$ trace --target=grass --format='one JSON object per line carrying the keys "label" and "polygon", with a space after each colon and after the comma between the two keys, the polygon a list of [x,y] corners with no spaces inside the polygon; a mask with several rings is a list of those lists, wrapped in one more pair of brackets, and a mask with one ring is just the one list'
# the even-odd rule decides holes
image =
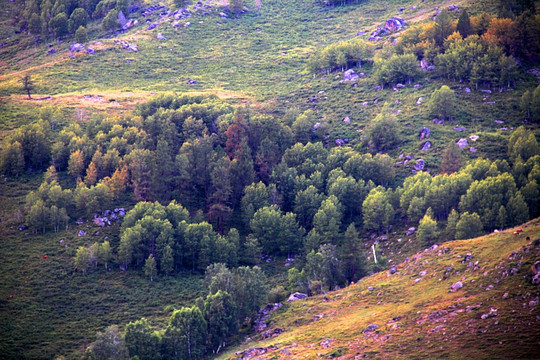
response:
{"label": "grass", "polygon": [[[270,318],[271,328],[282,328],[285,332],[267,341],[259,336],[221,355],[221,359],[234,358],[233,354],[242,349],[277,345],[279,349],[265,354],[260,358],[314,358],[339,356],[344,359],[360,358],[440,358],[459,359],[463,358],[502,359],[511,354],[513,358],[533,358],[538,355],[540,328],[537,317],[538,304],[532,306],[528,303],[539,295],[538,287],[531,284],[530,266],[540,258],[540,246],[532,244],[540,235],[540,219],[523,225],[523,233],[515,236],[512,229],[474,239],[444,243],[434,250],[417,253],[410,261],[398,264],[398,273],[390,276],[385,271],[363,279],[356,284],[345,289],[287,304]],[[466,254],[472,254],[472,262],[478,262],[477,268],[461,261]],[[463,281],[463,288],[455,292],[450,292],[450,285],[458,281]],[[514,276],[504,275],[513,267],[519,268],[519,274]],[[497,316],[482,318],[492,308],[497,309]],[[370,333],[364,330],[371,324],[378,324],[378,328]],[[328,349],[321,345],[326,338],[333,341]],[[283,348],[292,354],[283,357]],[[422,271],[427,272],[425,276],[418,275]],[[451,265],[452,271],[446,270]]]}

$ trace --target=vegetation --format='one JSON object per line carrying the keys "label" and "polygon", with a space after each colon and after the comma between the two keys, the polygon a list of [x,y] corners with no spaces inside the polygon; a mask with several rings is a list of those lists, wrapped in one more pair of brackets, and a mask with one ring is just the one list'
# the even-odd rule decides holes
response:
{"label": "vegetation", "polygon": [[[540,154],[538,125],[540,87],[529,69],[537,60],[539,17],[521,3],[461,4],[458,12],[436,0],[400,10],[410,26],[388,36],[378,29],[384,41],[374,42],[361,32],[385,24],[401,3],[362,2],[235,1],[206,4],[167,1],[158,5],[111,0],[76,2],[35,0],[5,5],[17,20],[0,13],[0,31],[7,36],[0,53],[5,62],[0,82],[1,135],[0,170],[2,176],[0,237],[6,239],[0,261],[4,301],[0,318],[13,317],[13,322],[0,321],[0,350],[6,358],[199,358],[216,356],[247,337],[260,337],[251,330],[258,310],[267,301],[282,301],[298,290],[312,296],[346,287],[424,250],[451,239],[468,239],[521,224],[540,215]],[[51,314],[51,327],[32,327],[42,313]],[[350,348],[342,343],[327,356],[347,355]],[[445,8],[435,19],[425,17],[436,6]],[[385,280],[377,279],[382,298],[387,299]],[[87,51],[69,51],[74,41],[82,44]],[[324,336],[338,337],[337,327]],[[306,317],[294,324],[307,325]]]}

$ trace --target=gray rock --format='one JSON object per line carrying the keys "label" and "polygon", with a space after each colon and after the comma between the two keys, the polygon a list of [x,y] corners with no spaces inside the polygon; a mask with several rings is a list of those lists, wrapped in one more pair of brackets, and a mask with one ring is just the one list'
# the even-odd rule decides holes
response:
{"label": "gray rock", "polygon": [[404,27],[406,26],[406,23],[404,19],[397,17],[393,17],[387,20],[386,21],[384,27],[385,29],[392,32],[399,31]]}
{"label": "gray rock", "polygon": [[432,144],[430,141],[426,141],[428,142],[424,143],[423,147],[422,145],[421,151],[426,151],[431,148]]}
{"label": "gray rock", "polygon": [[394,265],[389,269],[389,274],[392,275],[396,273],[397,271],[397,267],[398,266]]}
{"label": "gray rock", "polygon": [[84,50],[84,45],[79,43],[75,43],[71,45],[70,46],[69,48],[70,52],[79,52]]}
{"label": "gray rock", "polygon": [[164,41],[168,39],[166,37],[161,34],[163,33],[158,33],[156,37],[158,40],[161,40]]}
{"label": "gray rock", "polygon": [[87,234],[84,230],[80,230],[78,233],[79,238],[80,237],[83,236]]}
{"label": "gray rock", "polygon": [[452,292],[455,292],[463,287],[463,283],[459,281],[457,282],[452,284],[450,288],[451,293]]}
{"label": "gray rock", "polygon": [[368,325],[362,332],[365,333],[367,333],[376,331],[379,327],[379,325],[377,324],[372,324]]}
{"label": "gray rock", "polygon": [[343,120],[343,122],[347,123],[351,123],[351,119],[349,117],[345,117]]}
{"label": "gray rock", "polygon": [[416,102],[416,105],[421,105],[423,100],[424,100],[424,97],[419,97]]}
{"label": "gray rock", "polygon": [[407,230],[406,235],[409,236],[415,233],[416,229],[415,227],[411,227]]}
{"label": "gray rock", "polygon": [[92,48],[87,48],[86,50],[86,54],[90,54],[91,55],[95,54],[95,50]]}
{"label": "gray rock", "polygon": [[471,93],[471,89],[467,87],[463,90],[467,93]]}
{"label": "gray rock", "polygon": [[355,72],[353,69],[350,69],[346,71],[345,72],[343,76],[344,76],[344,81],[348,82],[352,82],[356,81],[359,77]]}
{"label": "gray rock", "polygon": [[122,28],[127,24],[127,20],[123,12],[124,11],[119,11],[118,16],[118,22]]}
{"label": "gray rock", "polygon": [[422,271],[418,274],[422,277],[423,277],[427,275],[427,272],[426,271]]}
{"label": "gray rock", "polygon": [[331,344],[335,341],[332,339],[326,339],[322,341],[321,341],[320,345],[321,347],[327,349],[325,348],[329,348],[333,345]]}
{"label": "gray rock", "polygon": [[57,50],[53,48],[52,48],[48,50],[48,54],[51,55],[57,52]]}
{"label": "gray rock", "polygon": [[467,139],[461,138],[463,139],[458,140],[456,144],[457,144],[460,149],[464,148],[469,145],[468,144]]}
{"label": "gray rock", "polygon": [[425,167],[425,161],[422,159],[418,159],[415,164],[414,167],[414,168],[416,171],[420,171],[424,169]]}
{"label": "gray rock", "polygon": [[296,292],[292,294],[291,294],[288,299],[287,301],[294,301],[303,299],[307,297],[308,297],[308,295],[304,293]]}
{"label": "gray rock", "polygon": [[457,126],[452,129],[455,131],[462,132],[466,130],[466,128],[462,126]]}
{"label": "gray rock", "polygon": [[476,147],[472,147],[472,145],[469,149],[469,151],[474,153],[475,151],[476,153],[477,149]]}

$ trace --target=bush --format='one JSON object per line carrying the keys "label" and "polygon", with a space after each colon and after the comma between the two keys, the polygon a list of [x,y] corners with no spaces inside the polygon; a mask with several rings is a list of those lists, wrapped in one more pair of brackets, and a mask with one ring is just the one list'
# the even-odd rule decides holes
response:
{"label": "bush", "polygon": [[454,91],[444,84],[439,90],[436,90],[432,93],[429,105],[429,109],[432,116],[436,116],[445,119],[455,116],[455,96]]}
{"label": "bush", "polygon": [[283,286],[277,286],[273,288],[269,291],[268,298],[268,302],[271,303],[279,303],[285,301],[287,298],[287,293]]}
{"label": "bush", "polygon": [[68,32],[68,20],[66,14],[62,12],[54,17],[50,22],[50,25],[54,32],[56,38],[66,35]]}
{"label": "bush", "polygon": [[378,152],[392,149],[399,141],[398,124],[394,117],[388,116],[383,116],[381,113],[374,121],[368,130],[368,146],[373,150]]}
{"label": "bush", "polygon": [[110,31],[111,32],[118,28],[119,27],[118,16],[118,11],[114,9],[109,11],[107,15],[103,20],[102,24],[102,28],[106,31]]}
{"label": "bush", "polygon": [[376,67],[375,75],[378,82],[384,85],[393,84],[401,82],[406,82],[411,83],[415,78],[419,76],[421,72],[417,63],[416,58],[413,54],[406,54],[402,55],[393,55],[389,60],[379,60],[375,62],[375,69]]}
{"label": "bush", "polygon": [[85,43],[87,40],[87,31],[84,26],[79,26],[79,27],[75,33],[75,41],[78,43]]}

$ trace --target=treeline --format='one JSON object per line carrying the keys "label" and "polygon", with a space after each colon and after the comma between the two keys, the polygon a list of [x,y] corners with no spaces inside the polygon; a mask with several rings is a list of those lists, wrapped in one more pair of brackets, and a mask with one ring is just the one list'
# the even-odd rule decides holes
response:
{"label": "treeline", "polygon": [[497,18],[486,13],[470,18],[466,10],[462,10],[458,20],[454,18],[453,13],[445,9],[438,14],[435,21],[413,26],[399,37],[396,44],[385,44],[382,51],[374,57],[373,45],[358,39],[332,44],[318,51],[309,58],[308,68],[312,73],[342,71],[351,67],[360,66],[361,62],[374,61],[374,75],[377,82],[382,85],[392,85],[398,83],[410,83],[422,75],[422,70],[434,70],[437,75],[454,81],[467,82],[476,86],[510,86],[515,83],[518,73],[516,59],[533,63],[538,60],[540,52],[540,17],[527,11],[511,18]]}
{"label": "treeline", "polygon": [[206,298],[197,299],[194,305],[173,311],[165,328],[161,329],[154,329],[145,318],[129,323],[121,333],[116,325],[108,327],[104,332],[98,332],[96,341],[91,344],[86,351],[83,358],[88,360],[119,359],[202,359],[206,354],[217,353],[224,347],[231,337],[238,333],[244,319],[253,317],[267,298],[266,278],[259,267],[241,267],[231,270],[226,265],[217,263],[207,268],[205,278],[208,291]]}
{"label": "treeline", "polygon": [[100,19],[105,17],[110,13],[115,15],[114,21],[117,23],[118,12],[122,11],[125,15],[129,14],[129,7],[137,1],[121,0],[29,0],[25,2],[25,7],[18,19],[18,25],[22,31],[25,31],[35,35],[52,36],[59,38],[71,34],[75,34],[82,27],[85,32],[85,28],[91,19]]}

